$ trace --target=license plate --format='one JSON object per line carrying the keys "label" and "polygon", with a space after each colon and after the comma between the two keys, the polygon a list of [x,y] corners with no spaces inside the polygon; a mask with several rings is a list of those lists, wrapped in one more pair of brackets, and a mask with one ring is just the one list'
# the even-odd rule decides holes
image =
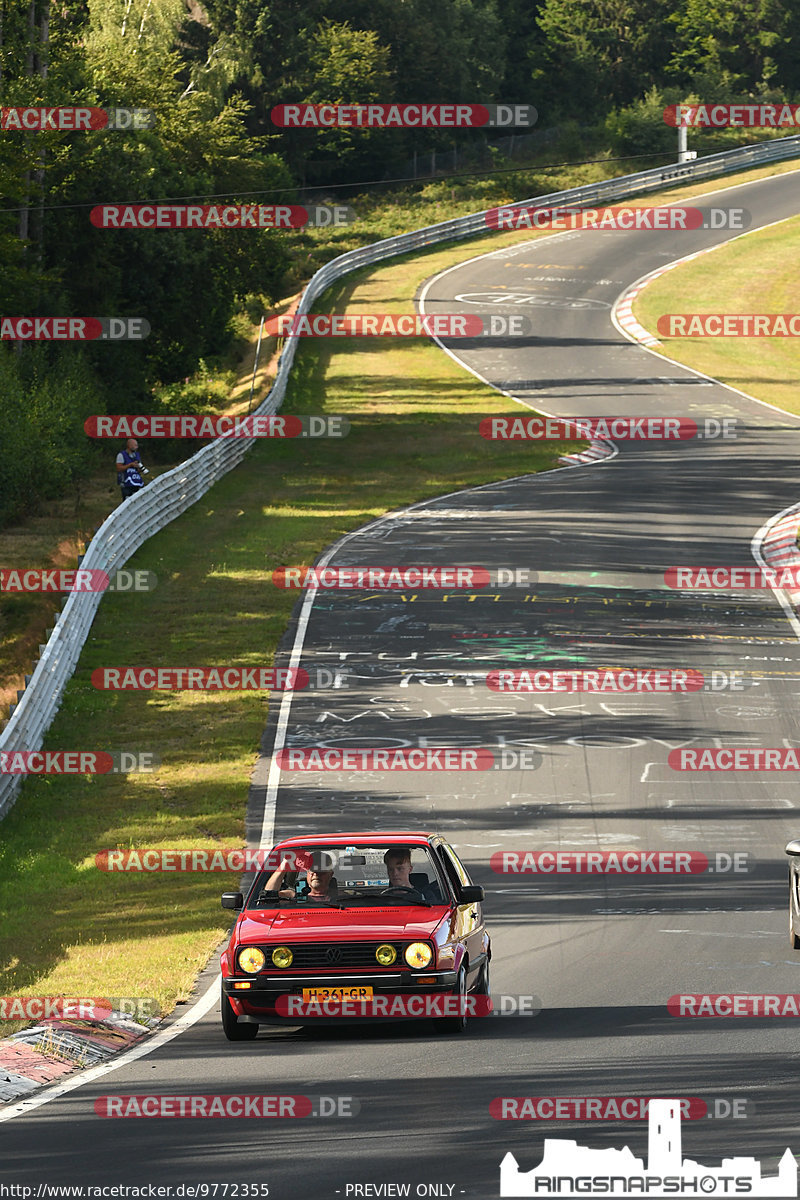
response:
{"label": "license plate", "polygon": [[303,988],[302,995],[304,1001],[355,1000],[372,998],[374,989],[370,986],[344,986],[342,987],[319,987]]}

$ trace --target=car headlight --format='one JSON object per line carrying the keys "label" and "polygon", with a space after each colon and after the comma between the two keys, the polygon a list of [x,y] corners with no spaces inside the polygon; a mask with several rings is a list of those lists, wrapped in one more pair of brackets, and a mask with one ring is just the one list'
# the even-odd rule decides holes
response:
{"label": "car headlight", "polygon": [[293,953],[287,946],[278,946],[272,952],[272,961],[275,966],[282,969],[288,968],[291,964],[293,960]]}
{"label": "car headlight", "polygon": [[429,966],[433,958],[433,952],[428,944],[421,942],[414,942],[407,947],[404,953],[405,960],[408,966],[417,969],[423,969]]}
{"label": "car headlight", "polygon": [[265,965],[265,956],[263,952],[256,947],[248,947],[240,951],[238,955],[238,965],[245,973],[254,974],[260,971]]}
{"label": "car headlight", "polygon": [[376,950],[375,954],[377,962],[381,965],[385,966],[389,966],[395,962],[397,955],[395,947],[389,944],[382,944]]}

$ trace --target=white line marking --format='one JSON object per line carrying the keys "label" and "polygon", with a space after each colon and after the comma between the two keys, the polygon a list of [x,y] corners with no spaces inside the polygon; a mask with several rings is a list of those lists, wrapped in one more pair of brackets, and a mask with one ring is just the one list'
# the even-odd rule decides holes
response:
{"label": "white line marking", "polygon": [[[108,1062],[78,1073],[67,1080],[47,1088],[41,1093],[0,1110],[0,1123],[29,1112],[144,1056],[166,1044],[199,1020],[213,1007],[218,995],[218,981],[216,978],[207,990],[186,1013],[168,1027],[148,1038],[142,1043],[118,1055]],[[275,809],[280,770],[276,765],[273,752],[268,779],[264,815],[259,849],[271,845],[274,827]],[[350,539],[390,519],[405,519],[405,514],[413,512],[417,507],[431,503],[431,499],[387,514],[342,537],[319,562],[320,566],[326,565],[335,552]],[[302,651],[311,609],[317,589],[311,588],[305,595],[289,665],[295,666]],[[289,717],[292,693],[284,691],[279,714],[274,750],[282,746]],[[432,278],[425,287],[419,301],[421,310],[424,314],[424,297],[430,285],[450,271],[472,262],[502,254],[504,249],[486,254],[481,254],[447,269]],[[523,475],[446,494],[436,499],[441,499],[500,486],[529,476]],[[447,349],[437,338],[433,338],[445,353],[480,380],[495,390],[501,391]],[[502,391],[509,398],[546,416],[555,416],[513,396],[508,392]],[[618,455],[618,447],[614,446],[614,453],[594,465],[602,465]],[[570,235],[556,234],[551,238],[530,239],[538,243]],[[560,468],[535,473],[537,477],[557,472]],[[739,183],[719,191],[725,191],[748,185]],[[762,182],[776,177],[768,176],[752,183]],[[794,630],[800,639],[800,622]],[[772,408],[776,407],[761,401],[756,401]],[[792,613],[790,620],[797,620]],[[714,192],[702,195],[718,194]]]}

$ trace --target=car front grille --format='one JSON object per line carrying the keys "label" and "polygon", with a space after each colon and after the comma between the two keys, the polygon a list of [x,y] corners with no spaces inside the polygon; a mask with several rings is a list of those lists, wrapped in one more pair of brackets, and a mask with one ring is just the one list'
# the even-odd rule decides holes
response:
{"label": "car front grille", "polygon": [[[293,961],[289,971],[329,971],[361,969],[395,970],[406,965],[402,956],[405,943],[383,941],[344,943],[293,943],[288,941],[280,944],[290,947],[293,955]],[[387,944],[394,946],[397,956],[393,964],[388,967],[382,967],[375,958],[376,947]],[[273,974],[277,969],[271,961],[271,947],[264,947],[267,961],[264,971]]]}

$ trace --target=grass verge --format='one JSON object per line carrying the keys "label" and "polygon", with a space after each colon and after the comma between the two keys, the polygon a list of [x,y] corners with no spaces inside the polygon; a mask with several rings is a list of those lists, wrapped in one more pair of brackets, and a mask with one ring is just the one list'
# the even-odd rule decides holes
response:
{"label": "grass verge", "polygon": [[[728,243],[665,274],[644,289],[633,306],[636,319],[655,336],[658,318],[663,314],[686,313],[753,313],[758,314],[797,313],[800,309],[800,289],[794,257],[800,247],[800,217],[795,217]],[[797,381],[800,376],[800,341],[791,337],[696,337],[663,339],[656,351],[790,413],[800,415]]]}
{"label": "grass verge", "polygon": [[[197,504],[144,546],[131,565],[156,571],[160,584],[151,595],[106,595],[47,742],[48,748],[102,748],[155,752],[161,764],[153,774],[31,778],[0,830],[0,994],[103,995],[154,998],[167,1012],[185,996],[228,925],[217,896],[235,876],[111,874],[96,869],[94,854],[106,848],[214,848],[243,845],[243,801],[267,711],[264,693],[178,693],[98,692],[89,681],[93,668],[112,665],[268,665],[297,597],[272,587],[269,572],[278,565],[312,561],[329,542],[390,509],[451,490],[552,466],[569,444],[488,443],[477,436],[477,417],[514,408],[427,342],[302,344],[286,404],[287,411],[345,413],[353,423],[349,437],[341,441],[262,442]],[[332,296],[337,310],[411,311],[410,295],[425,277],[465,255],[461,247],[385,266],[363,279],[347,279]]]}
{"label": "grass verge", "polygon": [[[300,346],[285,411],[345,413],[353,424],[344,442],[263,442],[189,511],[144,546],[130,565],[155,571],[160,585],[152,595],[106,595],[46,745],[54,749],[122,749],[157,753],[162,763],[152,775],[30,778],[10,815],[0,825],[0,994],[151,996],[167,1011],[185,996],[227,927],[217,895],[234,881],[229,876],[106,874],[96,869],[94,855],[106,848],[216,848],[242,844],[244,799],[267,709],[262,693],[98,693],[89,682],[94,667],[117,665],[269,665],[297,597],[272,588],[268,575],[275,566],[312,561],[329,542],[390,509],[460,488],[550,467],[565,446],[484,442],[475,435],[478,415],[514,411],[512,403],[488,389],[427,342],[352,342],[344,346],[307,342]],[[319,308],[338,311],[411,311],[410,297],[424,278],[469,256],[531,239],[531,234],[499,234],[400,260],[341,282]],[[718,183],[687,189],[686,197],[714,190]]]}

